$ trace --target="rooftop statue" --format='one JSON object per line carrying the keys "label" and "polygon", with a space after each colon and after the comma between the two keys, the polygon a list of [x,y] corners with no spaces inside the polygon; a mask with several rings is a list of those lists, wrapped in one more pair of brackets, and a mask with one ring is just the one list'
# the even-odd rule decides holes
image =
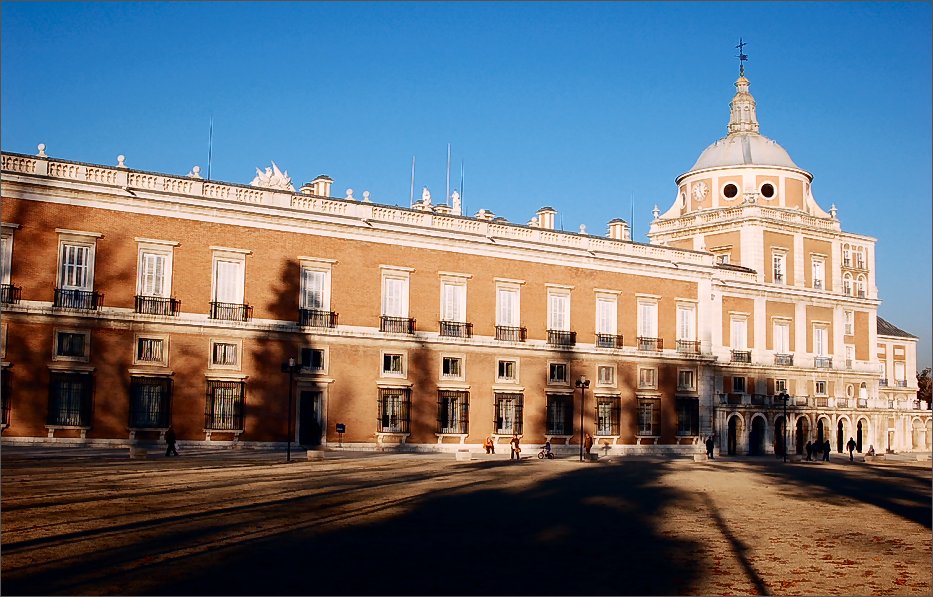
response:
{"label": "rooftop statue", "polygon": [[291,191],[295,190],[287,173],[287,170],[283,173],[273,161],[271,167],[267,167],[263,173],[259,168],[255,169],[257,174],[250,184],[252,186],[273,189]]}

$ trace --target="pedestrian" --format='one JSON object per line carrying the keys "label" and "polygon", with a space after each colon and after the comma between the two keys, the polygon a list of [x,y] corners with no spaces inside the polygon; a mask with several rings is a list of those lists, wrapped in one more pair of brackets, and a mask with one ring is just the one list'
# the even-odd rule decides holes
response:
{"label": "pedestrian", "polygon": [[520,446],[520,439],[517,434],[513,434],[513,436],[510,442],[511,452],[510,459],[520,460],[520,455],[521,451]]}
{"label": "pedestrian", "polygon": [[584,453],[589,454],[591,449],[593,445],[593,440],[592,436],[588,433],[586,433],[584,439]]}
{"label": "pedestrian", "polygon": [[873,445],[870,445],[868,450],[866,454],[868,456],[875,456],[875,451],[873,447]]}
{"label": "pedestrian", "polygon": [[708,458],[713,459],[714,457],[713,452],[714,454],[714,443],[713,434],[707,437],[705,444]]}
{"label": "pedestrian", "polygon": [[850,456],[850,462],[854,461],[854,451],[856,447],[856,443],[852,437],[849,438],[851,439],[847,442],[846,446],[849,452]]}
{"label": "pedestrian", "polygon": [[495,454],[495,444],[491,436],[487,436],[484,442],[484,446],[487,454]]}
{"label": "pedestrian", "polygon": [[824,451],[823,456],[823,460],[829,462],[830,460],[830,455],[831,447],[830,442],[827,438],[823,446]]}
{"label": "pedestrian", "polygon": [[807,461],[811,461],[814,448],[812,442],[808,440],[805,447],[806,451],[806,459]]}
{"label": "pedestrian", "polygon": [[179,455],[176,449],[176,435],[174,430],[172,426],[169,426],[165,433],[165,439],[167,446],[165,456],[167,457],[171,455],[178,456]]}

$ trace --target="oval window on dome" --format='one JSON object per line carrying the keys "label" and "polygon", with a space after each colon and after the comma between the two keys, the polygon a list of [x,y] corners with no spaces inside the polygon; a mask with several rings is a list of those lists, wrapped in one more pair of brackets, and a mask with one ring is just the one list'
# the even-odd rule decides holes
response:
{"label": "oval window on dome", "polygon": [[731,199],[737,196],[738,192],[738,188],[735,184],[729,183],[723,189],[723,195],[727,198]]}
{"label": "oval window on dome", "polygon": [[774,186],[770,183],[766,183],[762,185],[760,192],[763,197],[770,199],[774,197],[775,193]]}

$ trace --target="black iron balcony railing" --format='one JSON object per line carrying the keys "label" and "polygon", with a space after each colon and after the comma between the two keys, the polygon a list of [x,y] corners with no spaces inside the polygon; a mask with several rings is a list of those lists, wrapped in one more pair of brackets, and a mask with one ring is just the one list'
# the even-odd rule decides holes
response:
{"label": "black iron balcony railing", "polygon": [[614,334],[596,333],[596,346],[603,348],[623,348],[623,336]]}
{"label": "black iron balcony railing", "polygon": [[775,273],[774,276],[774,283],[779,284],[783,284],[784,282],[784,277],[782,273]]}
{"label": "black iron balcony railing", "polygon": [[886,387],[888,386],[888,379],[886,378],[880,378],[879,381],[879,386]]}
{"label": "black iron balcony railing", "polygon": [[299,308],[299,325],[303,327],[328,328],[336,328],[338,320],[338,313],[332,311],[313,309]]}
{"label": "black iron balcony railing", "polygon": [[829,398],[827,397],[821,397],[817,396],[819,397],[815,397],[815,406],[824,408],[828,407],[829,402]]}
{"label": "black iron balcony railing", "polygon": [[866,294],[864,290],[861,290],[856,293],[858,298],[866,298]]}
{"label": "black iron balcony railing", "polygon": [[868,399],[866,398],[858,398],[857,401],[857,407],[860,408],[867,408],[868,404]]}
{"label": "black iron balcony railing", "polygon": [[643,351],[657,351],[659,352],[663,350],[663,339],[650,337],[637,337],[637,349]]}
{"label": "black iron balcony railing", "polygon": [[823,288],[823,284],[822,280],[814,280],[813,283],[813,288],[816,289],[821,289]]}
{"label": "black iron balcony railing", "polygon": [[54,292],[54,301],[53,306],[58,308],[88,310],[99,310],[103,304],[103,292],[56,288]]}
{"label": "black iron balcony railing", "polygon": [[844,258],[843,261],[843,266],[849,268],[847,267],[851,267],[851,259]]}
{"label": "black iron balcony railing", "polygon": [[253,307],[248,304],[242,304],[215,302],[211,302],[209,318],[213,319],[233,321],[249,321],[252,317]]}
{"label": "black iron balcony railing", "polygon": [[688,340],[676,340],[676,350],[678,353],[689,354],[700,354],[700,341]]}
{"label": "black iron balcony railing", "polygon": [[895,386],[898,387],[907,387],[907,380],[896,380],[895,382]]}
{"label": "black iron balcony railing", "polygon": [[558,330],[552,330],[547,330],[548,336],[548,344],[552,346],[564,347],[569,346],[574,346],[576,343],[576,332],[572,331]]}
{"label": "black iron balcony railing", "polygon": [[832,368],[832,357],[814,357],[814,368]]}
{"label": "black iron balcony railing", "polygon": [[763,394],[752,394],[750,402],[753,405],[757,405],[762,406],[766,404],[766,396]]}
{"label": "black iron balcony railing", "polygon": [[731,350],[731,362],[736,363],[751,363],[751,351],[741,350]]}
{"label": "black iron balcony railing", "polygon": [[780,366],[793,366],[794,357],[793,354],[779,354],[781,353],[773,355],[775,359],[774,364]]}
{"label": "black iron balcony railing", "polygon": [[744,394],[738,393],[730,393],[726,395],[726,404],[733,405],[741,405],[743,402],[743,398]]}
{"label": "black iron balcony railing", "polygon": [[472,338],[473,334],[473,324],[468,322],[443,321],[440,321],[439,332],[440,336],[463,338]]}
{"label": "black iron balcony railing", "polygon": [[496,340],[519,342],[525,342],[527,337],[527,329],[523,327],[502,326],[498,325],[496,327]]}
{"label": "black iron balcony railing", "polygon": [[415,319],[411,318],[388,316],[384,315],[380,317],[380,332],[386,332],[395,333],[414,334],[415,328]]}
{"label": "black iron balcony railing", "polygon": [[175,316],[180,312],[180,300],[173,298],[139,295],[135,295],[135,313],[152,315]]}
{"label": "black iron balcony railing", "polygon": [[21,296],[22,288],[9,284],[2,284],[0,287],[0,303],[5,304],[15,304],[20,302]]}

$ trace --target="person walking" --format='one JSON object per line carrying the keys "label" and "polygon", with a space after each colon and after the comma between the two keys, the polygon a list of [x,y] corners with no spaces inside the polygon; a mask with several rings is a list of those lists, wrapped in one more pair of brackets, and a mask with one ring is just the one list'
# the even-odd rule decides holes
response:
{"label": "person walking", "polygon": [[176,435],[174,430],[172,426],[170,426],[165,433],[165,439],[167,446],[165,454],[166,457],[173,455],[177,457],[179,455],[176,448]]}
{"label": "person walking", "polygon": [[584,446],[583,444],[585,454],[589,454],[593,445],[593,440],[592,436],[588,433],[586,433],[584,439]]}
{"label": "person walking", "polygon": [[495,454],[495,444],[491,436],[487,436],[484,442],[484,446],[485,448],[486,454]]}
{"label": "person walking", "polygon": [[711,435],[706,438],[705,444],[707,455],[709,459],[714,459],[714,442],[713,435]]}
{"label": "person walking", "polygon": [[856,443],[851,436],[846,445],[850,455],[850,462],[854,461],[854,451],[856,447]]}
{"label": "person walking", "polygon": [[517,434],[513,434],[513,436],[510,442],[511,452],[510,459],[520,460],[520,451],[521,453],[520,444],[520,439]]}
{"label": "person walking", "polygon": [[812,442],[808,440],[805,446],[806,454],[806,460],[811,462],[814,449]]}
{"label": "person walking", "polygon": [[827,439],[823,446],[824,451],[823,456],[823,460],[828,462],[830,461],[830,457],[831,445],[829,440]]}

